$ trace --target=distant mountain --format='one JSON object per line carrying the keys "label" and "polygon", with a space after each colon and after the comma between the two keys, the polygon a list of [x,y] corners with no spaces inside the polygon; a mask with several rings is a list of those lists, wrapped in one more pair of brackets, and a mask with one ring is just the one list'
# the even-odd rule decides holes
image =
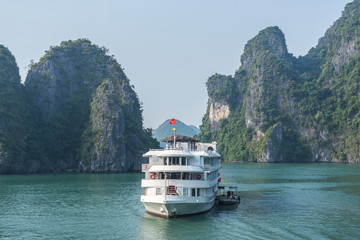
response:
{"label": "distant mountain", "polygon": [[200,129],[197,127],[193,125],[187,125],[191,128],[192,128],[195,133],[196,134],[200,133]]}
{"label": "distant mountain", "polygon": [[[192,137],[200,132],[200,129],[195,126],[191,125],[187,125],[179,120],[177,119],[176,118],[175,124],[169,124],[169,123],[171,119],[167,119],[169,120],[164,121],[159,127],[153,130],[153,138],[155,138],[160,142],[160,140],[164,138],[173,134],[173,128],[176,128],[176,134]],[[160,143],[160,147],[164,147],[165,145],[164,143]]]}

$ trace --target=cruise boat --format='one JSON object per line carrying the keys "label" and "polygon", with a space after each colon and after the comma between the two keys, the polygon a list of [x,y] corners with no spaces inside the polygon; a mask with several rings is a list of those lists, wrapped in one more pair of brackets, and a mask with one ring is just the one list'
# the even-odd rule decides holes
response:
{"label": "cruise boat", "polygon": [[221,167],[220,160],[220,156],[217,152],[216,142],[210,143],[202,143],[190,137],[175,134],[161,140],[166,143],[165,149],[157,149],[149,151],[142,156],[149,158],[149,164],[142,164],[142,170],[145,174],[145,178],[141,181],[141,187],[144,188],[144,193],[141,197],[141,201],[144,205],[147,212],[156,215],[167,218],[202,213],[211,209],[214,205],[218,190],[218,186],[221,181],[219,170]]}

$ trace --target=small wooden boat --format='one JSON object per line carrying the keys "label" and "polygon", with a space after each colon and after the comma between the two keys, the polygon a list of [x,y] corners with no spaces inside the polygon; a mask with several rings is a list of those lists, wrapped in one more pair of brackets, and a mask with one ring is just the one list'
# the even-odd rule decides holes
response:
{"label": "small wooden boat", "polygon": [[220,186],[218,187],[219,191],[219,195],[217,196],[218,204],[221,205],[231,205],[240,203],[240,198],[238,195],[238,187],[232,186]]}

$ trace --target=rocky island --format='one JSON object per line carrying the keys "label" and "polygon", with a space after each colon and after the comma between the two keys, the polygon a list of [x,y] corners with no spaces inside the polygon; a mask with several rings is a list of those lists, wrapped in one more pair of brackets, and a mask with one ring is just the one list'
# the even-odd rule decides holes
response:
{"label": "rocky island", "polygon": [[49,49],[39,62],[31,64],[24,86],[20,81],[19,71],[16,65],[15,59],[5,47],[1,46],[0,64],[0,98],[0,173],[29,173],[70,171],[93,172],[124,172],[140,170],[142,153],[150,147],[155,147],[159,145],[151,136],[151,131],[143,129],[142,111],[138,97],[121,67],[113,57],[107,54],[107,49],[98,47],[85,38],[74,41],[67,41]]}
{"label": "rocky island", "polygon": [[216,74],[210,77],[207,82],[207,88],[209,97],[207,111],[204,116],[199,137],[202,141],[217,141],[219,145],[219,152],[229,161],[274,162],[337,162],[356,163],[360,162],[360,53],[360,1],[356,0],[347,5],[342,15],[327,31],[319,41],[317,46],[309,51],[307,55],[296,58],[288,52],[284,35],[278,27],[269,27],[263,30],[246,44],[244,51],[241,57],[241,65],[233,76],[228,76]]}

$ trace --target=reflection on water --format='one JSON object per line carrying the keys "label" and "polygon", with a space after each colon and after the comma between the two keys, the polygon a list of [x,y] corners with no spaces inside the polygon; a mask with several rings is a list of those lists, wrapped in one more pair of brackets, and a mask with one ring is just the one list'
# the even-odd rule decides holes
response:
{"label": "reflection on water", "polygon": [[359,239],[360,205],[360,165],[300,164],[250,164],[224,163],[221,172],[223,182],[228,182],[239,187],[241,199],[240,205],[216,207],[206,214],[167,220],[147,213],[139,200],[143,190],[139,186],[143,174],[107,174],[103,175],[91,174],[57,175],[0,176],[0,239],[69,239],[228,239]]}

